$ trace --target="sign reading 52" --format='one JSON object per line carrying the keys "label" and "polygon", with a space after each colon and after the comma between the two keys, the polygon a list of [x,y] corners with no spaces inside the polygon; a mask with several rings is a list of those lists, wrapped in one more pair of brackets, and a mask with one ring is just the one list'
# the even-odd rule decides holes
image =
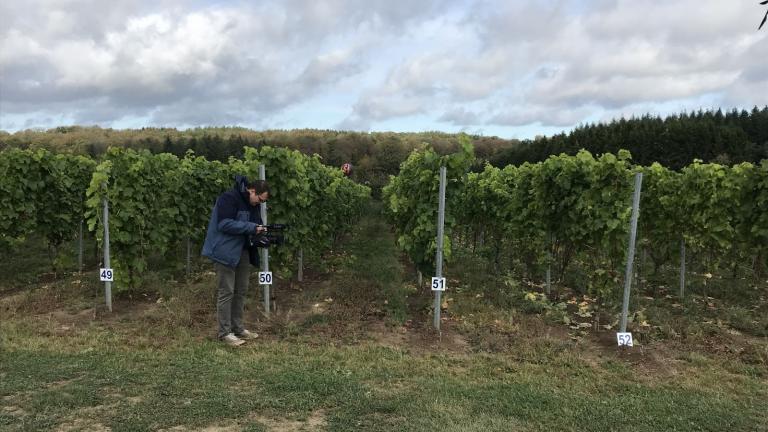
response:
{"label": "sign reading 52", "polygon": [[617,333],[617,338],[618,346],[623,346],[632,347],[633,343],[632,334],[628,332],[624,333]]}

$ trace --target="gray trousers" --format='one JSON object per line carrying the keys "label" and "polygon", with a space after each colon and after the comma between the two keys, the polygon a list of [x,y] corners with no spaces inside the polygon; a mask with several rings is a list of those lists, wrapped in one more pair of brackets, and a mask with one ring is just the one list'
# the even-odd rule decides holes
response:
{"label": "gray trousers", "polygon": [[230,333],[240,334],[243,330],[243,321],[244,299],[248,287],[250,272],[250,267],[248,250],[244,249],[241,255],[240,260],[235,269],[218,263],[214,265],[217,277],[217,314],[219,326],[218,333],[220,339]]}

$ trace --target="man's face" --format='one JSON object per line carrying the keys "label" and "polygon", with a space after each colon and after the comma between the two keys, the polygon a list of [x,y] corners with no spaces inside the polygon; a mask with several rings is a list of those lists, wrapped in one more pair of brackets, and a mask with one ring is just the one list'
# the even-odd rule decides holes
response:
{"label": "man's face", "polygon": [[268,192],[264,192],[261,194],[257,194],[255,189],[248,189],[249,195],[249,199],[251,206],[255,206],[263,202],[266,202],[268,198]]}

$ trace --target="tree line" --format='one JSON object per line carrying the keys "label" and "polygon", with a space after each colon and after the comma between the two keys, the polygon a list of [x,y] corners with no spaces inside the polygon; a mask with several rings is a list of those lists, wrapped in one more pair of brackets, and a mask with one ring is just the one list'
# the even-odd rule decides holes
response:
{"label": "tree line", "polygon": [[[374,133],[305,129],[256,131],[239,127],[214,127],[179,130],[171,128],[149,128],[118,130],[97,127],[69,126],[44,130],[25,130],[10,134],[0,130],[0,148],[44,149],[59,153],[71,153],[99,158],[111,147],[119,147],[137,150],[146,149],[155,154],[169,153],[181,158],[189,149],[208,160],[226,162],[232,157],[240,160],[244,155],[244,148],[276,147],[297,150],[307,155],[318,154],[326,165],[339,167],[344,163],[353,163],[352,179],[371,187],[376,196],[391,176],[398,174],[400,165],[413,150],[428,144],[442,155],[457,151],[460,134],[451,134],[439,132],[399,133],[388,132]],[[500,151],[519,144],[519,140],[512,140],[474,135],[469,137],[475,146],[478,160],[487,161]]]}
{"label": "tree line", "polygon": [[665,118],[647,115],[636,118],[614,120],[608,123],[590,124],[579,126],[571,132],[527,141],[499,152],[491,158],[491,164],[498,167],[509,165],[519,165],[525,162],[542,162],[550,156],[561,154],[575,155],[579,150],[584,149],[594,154],[615,153],[622,149],[629,150],[635,163],[642,165],[650,165],[655,162],[672,169],[679,170],[698,159],[703,161],[728,165],[744,162],[756,163],[768,157],[768,105],[761,109],[754,107],[751,111],[734,109],[725,113],[720,109],[713,111],[701,111],[671,115]]}
{"label": "tree line", "polygon": [[[227,161],[231,157],[242,158],[245,147],[282,147],[308,154],[318,154],[326,165],[339,166],[347,162],[354,164],[353,180],[369,185],[376,197],[391,175],[398,174],[401,164],[413,150],[429,145],[438,154],[445,155],[460,151],[459,139],[463,135],[438,132],[402,133],[384,132],[359,132],[309,129],[257,131],[240,127],[211,127],[182,130],[171,128],[149,128],[118,130],[98,127],[67,126],[44,130],[25,130],[14,133],[0,131],[0,148],[45,149],[55,152],[101,157],[111,147],[146,149],[153,153],[170,153],[182,158],[189,149],[209,160]],[[751,111],[734,109],[675,114],[664,118],[648,115],[603,123],[582,125],[570,132],[531,140],[505,139],[493,136],[467,135],[475,150],[475,161],[470,169],[481,172],[486,162],[496,167],[543,161],[552,155],[565,154],[574,155],[582,148],[594,154],[615,153],[622,148],[630,151],[636,164],[647,165],[657,162],[676,171],[698,159],[727,165],[743,162],[757,162],[768,157],[768,106],[762,108],[754,107]]]}

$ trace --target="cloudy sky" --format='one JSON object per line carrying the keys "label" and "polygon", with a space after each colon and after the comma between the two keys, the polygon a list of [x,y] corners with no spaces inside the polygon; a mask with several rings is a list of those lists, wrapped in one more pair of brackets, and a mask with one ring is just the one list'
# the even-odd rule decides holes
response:
{"label": "cloudy sky", "polygon": [[755,0],[477,0],[286,0],[282,1],[164,0],[1,0],[0,5],[0,128],[7,131],[74,124],[121,128],[149,126],[178,127],[238,125],[259,129],[315,128],[372,131],[465,131],[509,138],[526,138],[569,130],[580,123],[648,113],[661,115],[686,110],[762,106],[768,103],[768,29],[756,30],[767,8]]}

